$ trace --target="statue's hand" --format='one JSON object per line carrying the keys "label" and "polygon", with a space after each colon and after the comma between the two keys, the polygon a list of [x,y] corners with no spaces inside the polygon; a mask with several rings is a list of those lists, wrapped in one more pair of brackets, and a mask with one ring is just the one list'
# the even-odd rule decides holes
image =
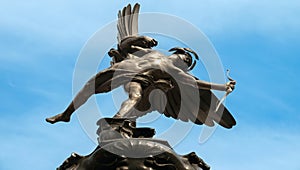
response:
{"label": "statue's hand", "polygon": [[234,81],[230,81],[226,83],[226,92],[230,93],[234,90],[236,83],[236,81],[232,80]]}

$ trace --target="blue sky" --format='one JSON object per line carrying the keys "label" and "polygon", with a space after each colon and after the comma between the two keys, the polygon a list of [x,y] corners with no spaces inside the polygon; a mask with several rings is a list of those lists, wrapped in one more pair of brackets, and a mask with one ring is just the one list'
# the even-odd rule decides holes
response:
{"label": "blue sky", "polygon": [[[205,33],[215,47],[225,67],[231,69],[232,75],[238,82],[236,89],[229,97],[226,104],[237,120],[237,126],[230,130],[218,128],[209,140],[203,144],[199,144],[199,133],[203,127],[193,127],[187,138],[174,148],[178,153],[183,154],[194,151],[208,163],[214,169],[288,169],[295,170],[300,169],[299,157],[300,147],[299,121],[300,121],[298,98],[300,86],[299,73],[300,40],[299,1],[275,1],[265,0],[259,1],[233,0],[229,2],[224,0],[204,1],[195,0],[183,1],[179,0],[149,1],[64,1],[19,1],[13,0],[0,3],[0,68],[1,72],[0,93],[1,102],[0,109],[1,117],[0,124],[1,140],[0,169],[10,170],[15,169],[54,169],[73,152],[85,155],[91,152],[95,148],[95,144],[88,138],[75,115],[70,123],[52,125],[45,123],[44,118],[62,111],[72,98],[72,79],[76,61],[81,49],[89,38],[100,28],[116,19],[116,12],[129,3],[140,2],[142,12],[161,12],[180,17],[193,24]],[[167,124],[173,121],[166,118]],[[107,109],[112,115],[114,110]]]}

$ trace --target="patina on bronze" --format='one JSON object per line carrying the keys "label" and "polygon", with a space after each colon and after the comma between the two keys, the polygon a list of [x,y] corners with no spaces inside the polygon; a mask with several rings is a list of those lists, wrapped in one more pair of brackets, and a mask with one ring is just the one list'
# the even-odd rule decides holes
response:
{"label": "patina on bronze", "polygon": [[[97,132],[99,145],[90,155],[83,156],[73,153],[58,169],[62,170],[85,169],[181,169],[191,170],[189,169],[209,169],[209,166],[193,152],[184,156],[180,156],[176,154],[167,142],[152,138],[155,133],[154,129],[148,128],[136,128],[135,119],[153,111],[157,111],[167,116],[184,121],[191,121],[199,125],[204,124],[208,126],[212,126],[216,123],[226,128],[231,128],[237,123],[228,110],[222,103],[225,97],[233,91],[236,83],[233,79],[229,77],[229,82],[225,84],[219,84],[203,81],[188,72],[193,69],[199,57],[196,52],[189,48],[174,47],[169,50],[172,54],[167,56],[152,48],[158,44],[157,40],[147,36],[138,35],[138,16],[140,5],[136,4],[132,9],[130,4],[118,13],[118,22],[117,26],[118,32],[118,44],[117,49],[110,49],[108,53],[112,60],[110,67],[98,73],[88,81],[71,102],[64,112],[46,119],[46,121],[53,124],[60,121],[65,122],[69,121],[72,114],[94,94],[109,92],[119,86],[123,86],[129,97],[123,104],[113,118],[100,119],[98,122],[99,128]],[[227,91],[221,101],[213,94],[211,90]],[[193,99],[195,93],[201,104],[197,103]]]}

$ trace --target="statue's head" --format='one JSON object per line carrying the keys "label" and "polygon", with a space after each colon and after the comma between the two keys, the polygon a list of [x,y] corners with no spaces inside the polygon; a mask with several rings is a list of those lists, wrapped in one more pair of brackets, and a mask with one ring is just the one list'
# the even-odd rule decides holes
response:
{"label": "statue's head", "polygon": [[193,58],[191,54],[195,55],[194,56],[197,60],[199,59],[197,53],[192,50],[189,48],[184,48],[176,47],[169,50],[170,51],[174,51],[174,53],[173,54],[169,56],[173,61],[175,65],[185,71],[189,71],[193,69],[194,68],[196,64],[196,60],[193,61]]}

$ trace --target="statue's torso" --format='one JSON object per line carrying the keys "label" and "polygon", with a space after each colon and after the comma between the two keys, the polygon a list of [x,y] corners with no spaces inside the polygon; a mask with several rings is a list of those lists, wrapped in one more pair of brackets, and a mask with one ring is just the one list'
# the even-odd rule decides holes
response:
{"label": "statue's torso", "polygon": [[139,73],[140,73],[146,70],[153,69],[162,69],[169,65],[173,63],[168,59],[168,57],[157,51],[153,51],[149,53],[148,53],[141,57],[136,57],[128,59],[126,59],[121,62],[114,65],[113,67],[117,69],[121,69],[133,71]]}

